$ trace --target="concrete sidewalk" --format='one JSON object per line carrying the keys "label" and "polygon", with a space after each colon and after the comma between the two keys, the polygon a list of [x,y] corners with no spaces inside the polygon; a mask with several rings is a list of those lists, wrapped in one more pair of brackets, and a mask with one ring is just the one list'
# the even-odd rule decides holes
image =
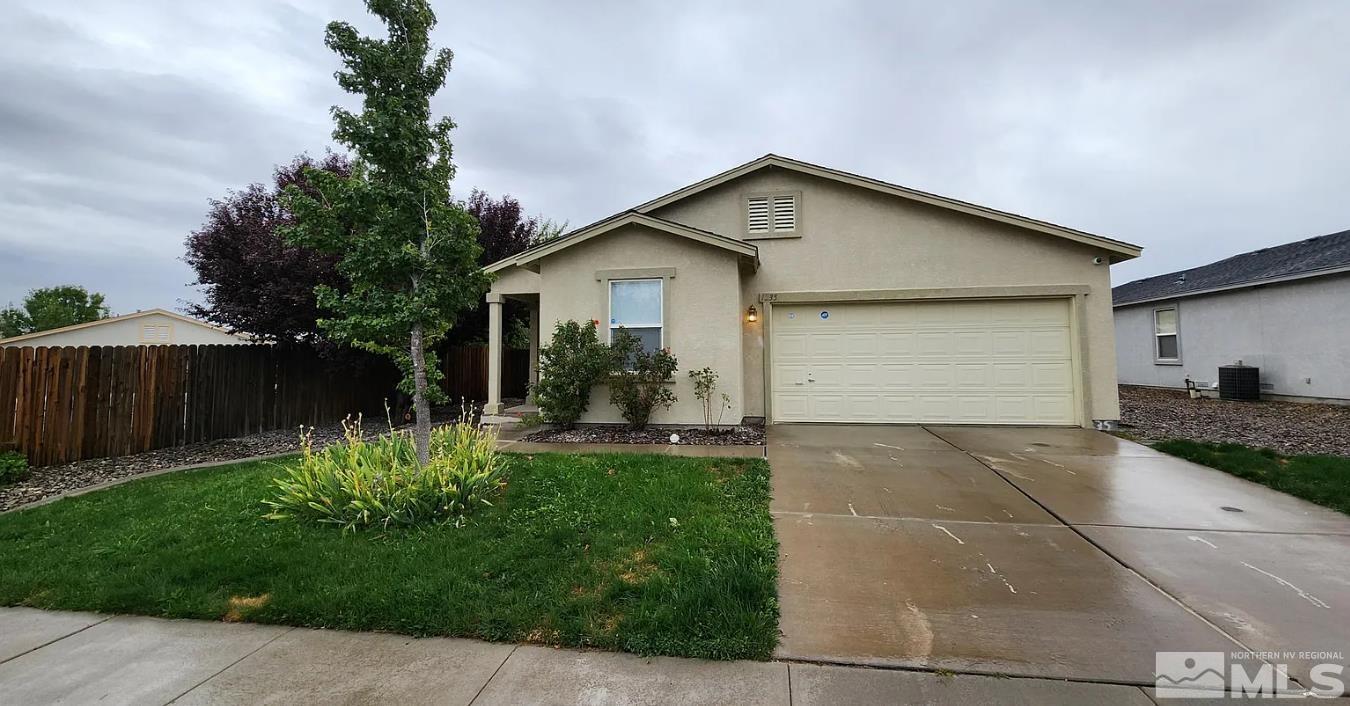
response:
{"label": "concrete sidewalk", "polygon": [[1047,680],[967,676],[779,662],[716,662],[439,638],[417,639],[398,635],[44,611],[25,608],[0,608],[0,702],[18,704],[221,704],[225,703],[574,704],[866,704],[870,703],[1015,704],[1152,704],[1145,692],[1135,687]]}

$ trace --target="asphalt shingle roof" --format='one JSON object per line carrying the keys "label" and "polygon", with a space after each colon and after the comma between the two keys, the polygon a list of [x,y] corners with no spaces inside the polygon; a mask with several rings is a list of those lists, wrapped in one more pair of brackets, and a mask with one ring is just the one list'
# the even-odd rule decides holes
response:
{"label": "asphalt shingle roof", "polygon": [[1235,255],[1207,265],[1134,281],[1113,288],[1113,305],[1117,306],[1150,300],[1181,296],[1204,291],[1339,268],[1350,267],[1350,230]]}

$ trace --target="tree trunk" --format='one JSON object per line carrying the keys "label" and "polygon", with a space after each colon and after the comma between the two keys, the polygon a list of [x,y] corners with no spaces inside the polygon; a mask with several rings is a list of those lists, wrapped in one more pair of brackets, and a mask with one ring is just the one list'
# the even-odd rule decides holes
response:
{"label": "tree trunk", "polygon": [[423,325],[419,323],[414,325],[411,332],[411,356],[414,379],[414,390],[413,399],[415,420],[413,433],[417,457],[420,465],[426,466],[429,462],[431,423],[430,407],[427,393],[428,381],[423,343]]}

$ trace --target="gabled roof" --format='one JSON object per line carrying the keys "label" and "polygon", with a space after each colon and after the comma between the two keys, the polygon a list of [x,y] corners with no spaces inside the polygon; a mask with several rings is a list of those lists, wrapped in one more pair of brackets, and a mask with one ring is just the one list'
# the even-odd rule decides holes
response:
{"label": "gabled roof", "polygon": [[[688,197],[767,167],[777,167],[857,186],[1071,240],[1104,249],[1112,253],[1111,262],[1117,262],[1137,257],[1143,252],[1140,246],[1005,212],[773,154],[764,156],[566,234],[558,238],[487,266],[487,272],[495,272],[514,265],[524,264],[618,226],[615,220],[635,216],[644,216],[660,224],[659,229],[679,235],[700,234],[696,239],[715,244],[703,238],[718,239],[718,244],[747,246],[746,242],[652,216],[650,212]],[[671,228],[683,230],[675,233]]]}
{"label": "gabled roof", "polygon": [[128,314],[113,316],[88,322],[26,334],[9,338],[0,339],[0,344],[9,344],[56,334],[93,327],[115,322],[129,320],[156,314],[166,316],[184,322],[215,330],[248,341],[250,337],[245,334],[237,334],[212,324],[159,308],[153,308]]}
{"label": "gabled roof", "polygon": [[1112,262],[1138,257],[1143,250],[1140,246],[950,198],[925,192],[854,174],[769,153],[759,158],[647,202],[634,208],[636,212],[646,213],[767,167],[776,167],[856,186],[955,211],[1012,225],[1098,247],[1113,253]]}
{"label": "gabled roof", "polygon": [[1114,307],[1158,300],[1176,298],[1267,283],[1350,271],[1350,230],[1240,254],[1203,266],[1156,276],[1120,285],[1112,290]]}
{"label": "gabled roof", "polygon": [[539,259],[592,238],[628,225],[640,225],[673,235],[686,238],[722,249],[750,259],[758,266],[758,249],[754,244],[734,239],[708,231],[633,211],[626,211],[576,230],[565,235],[494,263],[484,268],[489,272],[494,272],[513,266],[528,266]]}

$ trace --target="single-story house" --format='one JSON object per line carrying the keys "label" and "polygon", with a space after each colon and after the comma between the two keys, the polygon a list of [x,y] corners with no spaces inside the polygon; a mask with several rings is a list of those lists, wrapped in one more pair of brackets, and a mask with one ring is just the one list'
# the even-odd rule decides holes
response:
{"label": "single-story house", "polygon": [[1218,367],[1239,362],[1260,368],[1262,394],[1269,397],[1350,402],[1350,230],[1244,253],[1203,266],[1144,279],[1117,286],[1113,291],[1118,369],[1121,383],[1182,389],[1189,378],[1201,390],[1217,385]]}
{"label": "single-story house", "polygon": [[[490,291],[489,414],[500,412],[501,308],[505,298],[527,303],[531,311],[532,361],[557,322],[597,320],[605,337],[622,325],[652,346],[668,347],[680,362],[673,386],[679,402],[653,416],[653,424],[700,424],[701,409],[686,371],[711,366],[720,376],[719,390],[733,397],[726,419],[780,422],[933,423],[1111,426],[1119,419],[1108,265],[1140,255],[1140,246],[771,154],[682,188],[486,267],[496,277]],[[603,384],[594,390],[584,423],[622,422]]]}
{"label": "single-story house", "polygon": [[0,340],[0,347],[101,346],[247,344],[252,342],[245,336],[233,334],[222,328],[166,310],[156,308],[80,324],[23,335]]}

